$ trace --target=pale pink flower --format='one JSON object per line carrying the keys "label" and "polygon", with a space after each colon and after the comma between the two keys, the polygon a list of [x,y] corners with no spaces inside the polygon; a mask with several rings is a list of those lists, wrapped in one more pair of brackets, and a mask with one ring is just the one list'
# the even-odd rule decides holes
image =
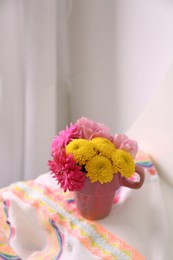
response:
{"label": "pale pink flower", "polygon": [[51,145],[51,153],[53,154],[57,148],[61,148],[60,149],[65,146],[71,141],[75,138],[79,138],[80,137],[79,128],[77,124],[72,124],[71,122],[70,127],[66,126],[66,129],[61,131],[57,136],[56,135]]}
{"label": "pale pink flower", "polygon": [[49,160],[48,163],[49,168],[54,179],[55,178],[56,179],[61,188],[63,188],[66,193],[67,190],[72,191],[76,191],[81,189],[84,183],[85,179],[86,178],[84,172],[80,169],[82,169],[80,166],[76,165],[76,161],[73,158],[72,154],[66,155],[66,153],[64,149],[57,149],[54,153],[54,155],[53,160]]}
{"label": "pale pink flower", "polygon": [[79,127],[82,138],[89,140],[93,138],[94,137],[103,137],[108,139],[112,141],[113,139],[113,138],[109,133],[109,128],[107,128],[104,124],[98,123],[89,119],[85,117],[81,117],[83,118],[78,119],[76,123],[77,123],[78,127]]}
{"label": "pale pink flower", "polygon": [[116,134],[114,137],[114,138],[113,142],[115,146],[117,149],[121,149],[126,151],[130,153],[134,159],[136,155],[138,150],[138,146],[136,141],[129,139],[126,135],[120,134]]}

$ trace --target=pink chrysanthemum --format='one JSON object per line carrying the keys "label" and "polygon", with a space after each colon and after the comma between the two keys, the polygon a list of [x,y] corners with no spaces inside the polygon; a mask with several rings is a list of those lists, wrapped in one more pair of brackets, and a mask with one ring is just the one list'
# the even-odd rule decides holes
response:
{"label": "pink chrysanthemum", "polygon": [[66,153],[64,149],[60,150],[61,149],[57,149],[54,154],[54,158],[53,160],[49,160],[48,165],[53,176],[58,182],[59,185],[60,183],[60,187],[64,189],[64,191],[76,191],[81,189],[84,183],[85,179],[85,175],[83,171],[81,171],[81,167],[77,165],[76,164],[75,160],[73,158],[72,154],[66,155]]}
{"label": "pink chrysanthemum", "polygon": [[85,117],[80,117],[82,118],[78,119],[76,123],[79,127],[81,135],[81,139],[82,138],[89,140],[95,137],[101,137],[109,139],[111,141],[113,141],[113,137],[109,134],[109,128],[103,124],[96,122]]}
{"label": "pink chrysanthemum", "polygon": [[136,141],[129,139],[126,135],[122,134],[116,134],[114,137],[113,144],[114,142],[114,144],[117,149],[121,149],[128,152],[128,154],[129,152],[134,159],[136,155],[138,150],[138,145]]}
{"label": "pink chrysanthemum", "polygon": [[51,151],[53,155],[54,153],[57,148],[61,148],[60,149],[65,146],[71,141],[76,138],[80,138],[81,137],[78,125],[76,124],[72,124],[71,122],[70,127],[66,126],[66,129],[61,131],[60,133],[59,131],[59,135],[55,136],[55,137],[51,145]]}

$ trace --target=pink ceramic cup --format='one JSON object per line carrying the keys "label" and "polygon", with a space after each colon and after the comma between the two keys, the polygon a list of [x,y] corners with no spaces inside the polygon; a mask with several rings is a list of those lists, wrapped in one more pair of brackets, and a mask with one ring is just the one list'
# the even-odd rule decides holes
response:
{"label": "pink ceramic cup", "polygon": [[101,182],[97,182],[91,183],[89,179],[90,178],[87,178],[82,189],[80,191],[76,192],[75,193],[75,201],[77,205],[77,207],[80,213],[84,218],[92,220],[100,219],[105,217],[110,213],[115,195],[117,190],[122,186],[124,186],[133,189],[138,189],[143,185],[144,181],[144,171],[142,167],[138,165],[136,165],[135,171],[139,176],[139,181],[135,182],[131,180],[121,176],[120,173],[115,173],[112,182],[104,184],[99,183]]}

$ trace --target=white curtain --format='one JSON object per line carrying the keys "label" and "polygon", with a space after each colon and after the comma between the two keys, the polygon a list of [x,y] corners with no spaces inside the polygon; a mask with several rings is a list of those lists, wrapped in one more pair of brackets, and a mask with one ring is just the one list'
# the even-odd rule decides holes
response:
{"label": "white curtain", "polygon": [[[48,171],[47,162],[49,158],[49,149],[52,138],[60,127],[64,127],[66,120],[66,109],[62,101],[61,113],[61,117],[58,118],[57,105],[57,100],[63,98],[62,92],[58,88],[58,78],[57,73],[58,61],[58,39],[57,37],[59,29],[58,16],[58,6],[56,0],[52,0],[48,1],[44,0],[14,0],[16,1],[7,0],[1,1],[0,2],[0,187],[4,186],[17,180],[33,178],[44,172]],[[63,123],[61,119],[63,116]]]}
{"label": "white curtain", "polygon": [[168,0],[116,0],[0,0],[0,187],[4,186],[17,180],[34,178],[40,174],[48,171],[47,162],[50,156],[49,151],[51,141],[54,135],[68,123],[75,120],[82,115],[109,125],[112,132],[125,132],[142,111],[154,90],[160,83],[164,77],[173,59],[173,3]]}

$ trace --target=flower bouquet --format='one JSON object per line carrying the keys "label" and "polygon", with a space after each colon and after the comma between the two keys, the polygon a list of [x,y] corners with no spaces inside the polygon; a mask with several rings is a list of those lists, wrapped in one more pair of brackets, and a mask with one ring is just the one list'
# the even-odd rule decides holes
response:
{"label": "flower bouquet", "polygon": [[[109,133],[109,129],[104,125],[88,119],[84,117],[82,117],[58,134],[54,139],[51,146],[51,152],[52,160],[48,161],[50,172],[53,178],[55,178],[62,189],[66,192],[67,190],[75,192],[75,200],[80,213],[86,218],[91,219],[97,219],[102,218],[109,214],[115,194],[119,187],[124,186],[135,189],[142,186],[144,179],[143,169],[139,166],[135,165],[134,159],[138,150],[137,142],[129,139],[126,135],[120,134],[113,136]],[[140,176],[139,182],[133,182],[131,179],[135,172]]]}

